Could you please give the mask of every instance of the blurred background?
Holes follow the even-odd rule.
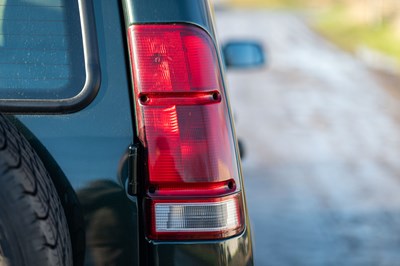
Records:
[[[218,35],[222,44],[234,41],[249,40],[259,43],[265,50],[266,66],[252,69],[228,68],[226,74],[237,133],[244,147],[243,168],[248,206],[251,217],[256,265],[400,265],[400,0],[215,0],[215,12]]]

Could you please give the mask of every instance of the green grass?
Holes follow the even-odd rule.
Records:
[[[234,6],[238,7],[251,8],[294,8],[301,7],[302,3],[302,1],[300,0],[230,0],[229,3]]]
[[[327,9],[319,14],[314,22],[315,29],[342,48],[350,51],[354,51],[361,46],[365,46],[397,59],[400,64],[400,37],[396,36],[388,23],[381,23],[373,25],[363,25],[354,23],[348,16],[343,7],[338,6]],[[312,2],[304,0],[229,0],[229,3],[233,6],[245,8],[296,9],[306,10]]]
[[[348,50],[353,51],[360,46],[365,46],[378,51],[395,58],[400,62],[400,38],[396,37],[396,36],[388,23],[381,23],[373,25],[358,25],[346,17],[346,14],[343,8],[337,7],[325,12],[318,17],[315,25],[317,30],[341,47]]]

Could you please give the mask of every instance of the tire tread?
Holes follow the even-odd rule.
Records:
[[[26,245],[31,245],[28,251],[29,257],[26,265],[72,265],[72,252],[67,221],[59,197],[48,173],[40,159],[25,137],[2,115],[0,115],[0,170],[1,186],[6,187],[13,200],[12,207],[16,213],[15,216],[20,217],[26,228],[21,228],[22,232],[14,232],[14,234],[28,242]],[[7,208],[7,206],[2,206],[2,208]],[[12,217],[8,218],[12,221]]]

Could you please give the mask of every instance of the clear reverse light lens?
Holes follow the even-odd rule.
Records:
[[[220,231],[236,227],[240,223],[236,212],[238,212],[237,207],[233,199],[224,202],[212,203],[159,203],[155,204],[156,224],[156,228],[157,232],[169,232],[173,231],[177,232],[182,231],[200,232],[209,231]]]
[[[239,223],[239,221],[237,205],[234,199],[232,199],[221,202],[187,203],[155,203],[156,232],[172,232],[170,231],[179,232],[189,231],[191,232],[195,231],[199,232],[210,231],[221,231],[237,227]]]

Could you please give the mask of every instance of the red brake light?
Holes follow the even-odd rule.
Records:
[[[167,206],[176,200],[186,198],[182,208],[198,208],[190,205],[201,196],[204,206],[214,206],[216,201],[225,202],[223,197],[240,191],[237,162],[230,120],[216,53],[212,40],[206,32],[195,26],[170,24],[172,25],[134,25],[128,28],[128,36],[134,84],[134,95],[139,139],[147,150],[148,158],[148,178],[146,182],[146,193],[154,207],[160,199],[164,202],[159,206]],[[230,228],[225,228],[219,233],[208,234],[209,239],[219,236],[227,236],[237,233],[237,228],[242,228],[241,222]],[[175,234],[180,231],[169,230],[158,235],[157,228],[152,223],[150,237],[157,238],[162,235],[164,240],[171,233]],[[203,234],[183,234],[185,238],[205,238]],[[237,212],[233,211],[237,216],[235,221],[242,221],[241,206]],[[149,208],[152,217],[157,216],[156,208]],[[231,201],[238,202],[235,196]]]

